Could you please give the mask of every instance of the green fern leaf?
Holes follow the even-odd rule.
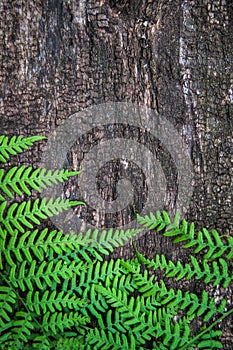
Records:
[[[29,344],[28,348],[27,348],[25,343],[24,345],[24,350],[26,348],[26,350],[36,349],[36,350],[40,349],[41,350],[50,350],[52,349],[51,342],[47,334],[46,333],[42,335],[34,334],[31,335],[30,339],[32,342],[32,344]]]
[[[165,283],[161,280],[159,284],[158,282],[154,283],[154,276],[150,279],[148,279],[148,272],[146,271],[142,275],[139,269],[132,266],[128,263],[122,262],[123,266],[131,273],[133,274],[133,278],[138,287],[138,291],[143,294],[144,297],[153,295],[156,299],[162,305],[166,306],[168,309],[173,311],[175,315],[178,310],[186,310],[188,318],[194,318],[196,314],[204,316],[204,321],[206,322],[218,312],[223,314],[226,305],[226,301],[224,300],[217,306],[215,302],[214,298],[209,298],[207,293],[204,290],[200,301],[196,294],[192,293],[187,293],[183,294],[181,290],[177,290],[176,292],[172,289],[167,290]]]
[[[83,307],[87,306],[87,301],[82,299],[78,298],[74,295],[71,296],[63,291],[59,292],[59,293],[55,290],[50,293],[47,289],[41,296],[39,291],[29,291],[26,298],[27,306],[30,311],[35,311],[39,315],[41,314],[41,310],[44,314],[48,311],[53,312],[57,311],[61,311],[64,309],[72,309],[76,310]]]
[[[25,347],[25,343],[24,342],[19,340],[20,339],[16,339],[14,340],[10,340],[6,341],[4,340],[3,344],[1,341],[1,350],[11,350],[15,349],[19,350],[23,350],[27,347]]]
[[[211,349],[216,349],[221,348],[223,347],[220,341],[214,338],[218,338],[222,335],[222,331],[220,330],[207,329],[205,325],[204,330],[201,331],[187,342],[181,349],[181,350],[185,350],[185,349],[189,350],[190,348],[194,349],[194,348],[210,350]],[[196,347],[192,347],[193,344]]]
[[[77,327],[77,328],[81,325],[86,325],[90,320],[88,317],[84,316],[77,312],[72,312],[66,313],[58,312],[60,313],[54,312],[56,313],[47,312],[43,317],[41,326],[41,330],[47,332],[52,331],[55,335],[65,331],[65,329],[70,329],[73,327]]]
[[[156,229],[163,221],[163,220],[159,211],[156,212],[156,218],[153,213],[149,213],[151,214],[148,216],[142,217],[138,214],[136,215],[138,222],[142,225],[146,227],[150,230]]]
[[[5,259],[9,266],[13,266],[17,263],[21,263],[25,260],[30,263],[34,260],[37,260],[41,262],[50,257],[50,260],[62,259],[70,255],[77,261],[81,261],[77,254],[83,249],[87,249],[90,242],[89,238],[82,234],[71,234],[67,235],[55,230],[50,232],[46,229],[42,230],[27,231],[22,234],[16,230],[10,235],[7,230],[2,230],[0,227],[0,269],[3,269],[3,259]],[[90,263],[92,262],[89,257]]]
[[[0,223],[2,223],[8,231],[8,232],[13,234],[13,227],[23,233],[25,232],[25,228],[22,226],[25,226],[31,229],[33,227],[32,223],[36,224],[40,224],[40,219],[45,219],[54,215],[55,215],[64,210],[68,210],[72,206],[81,205],[85,205],[85,203],[77,201],[61,200],[63,199],[58,198],[54,200],[52,199],[47,200],[46,198],[41,199],[43,200],[37,199],[32,203],[31,200],[25,201],[19,204],[14,202],[6,211],[7,202],[3,202],[0,206]]]
[[[14,337],[18,338],[23,341],[26,342],[28,337],[31,333],[31,332],[34,328],[34,326],[32,322],[32,319],[30,314],[23,311],[17,311],[15,315],[15,318],[13,322],[12,328],[11,330],[14,335]]]
[[[124,349],[136,350],[137,349],[136,345],[137,343],[135,338],[132,334],[128,337],[124,334],[119,333],[115,333],[115,334],[107,330],[102,329],[100,330],[96,328],[94,328],[94,329],[90,331],[86,338],[86,345],[90,345],[90,349],[98,349],[105,350],[109,349],[113,350]]]
[[[83,344],[82,343],[80,339],[80,337],[65,337],[61,338],[61,336],[56,343],[53,345],[55,345],[57,350],[73,350],[82,349]],[[66,333],[65,334],[66,336]]]
[[[99,231],[97,230],[92,231],[88,231],[92,240],[92,242],[91,246],[98,249],[98,251],[102,254],[108,255],[110,253],[108,252],[113,252],[115,247],[116,248],[122,246],[132,238],[142,232],[142,230],[141,229],[137,229],[117,230],[109,229],[108,231],[106,230]]]
[[[187,263],[183,266],[179,260],[176,264],[171,261],[167,261],[164,255],[157,254],[155,258],[150,260],[146,258],[135,249],[135,252],[139,262],[145,265],[149,268],[165,270],[167,278],[174,277],[178,280],[185,278],[189,280],[193,277],[198,280],[202,279],[206,283],[213,281],[214,286],[222,284],[224,288],[227,288],[233,279],[233,275],[230,275],[227,262],[221,258],[212,262],[212,269],[207,259],[203,259],[201,265],[194,256],[190,256],[191,262],[190,264]]]
[[[14,136],[9,139],[8,136],[2,135],[0,137],[0,162],[4,162],[5,163],[10,157],[10,155],[16,155],[17,153],[21,153],[29,148],[29,146],[32,146],[34,142],[45,139],[47,137],[41,136],[35,136],[24,138],[21,136]]]
[[[222,348],[222,343],[220,341],[212,340],[204,340],[198,343],[198,349],[207,349],[205,350],[214,349],[222,349],[223,347]]]
[[[231,259],[233,256],[233,237],[226,237],[226,243],[222,240],[220,236],[216,230],[211,230],[210,232],[204,227],[202,231],[198,231],[195,235],[195,227],[193,222],[189,225],[187,221],[183,219],[181,223],[178,221],[180,220],[179,215],[176,216],[173,223],[169,223],[167,216],[162,216],[160,212],[157,212],[156,217],[151,213],[150,216],[141,217],[140,215],[137,215],[137,219],[140,224],[150,229],[150,230],[155,229],[158,231],[163,229],[164,231],[163,235],[169,237],[174,237],[174,242],[177,243],[187,241],[184,245],[185,248],[195,247],[195,253],[198,253],[204,250],[206,251],[204,258],[207,259],[212,259],[219,258],[224,255],[225,259]]]
[[[144,344],[146,340],[150,340],[154,332],[155,331],[151,325],[151,322],[146,322],[144,315],[145,314],[140,312],[141,305],[140,298],[135,299],[132,297],[128,297],[128,294],[125,292],[119,291],[114,288],[105,288],[100,285],[95,285],[94,287],[97,292],[104,296],[107,303],[111,305],[111,308],[116,308],[116,311],[119,315],[119,319],[116,327],[118,328],[119,326],[124,329],[124,333],[128,332],[132,329],[137,334],[140,330],[141,338],[137,340],[142,344]],[[153,317],[151,316],[149,320]]]
[[[16,302],[17,295],[16,294],[13,290],[12,288],[5,286],[0,286],[0,330],[3,326],[4,327],[5,321],[10,322],[10,319],[11,321],[10,315],[13,311],[12,307],[13,307]]]
[[[159,338],[163,337],[163,344],[169,344],[170,349],[176,349],[178,343],[180,347],[187,341],[190,331],[187,319],[180,320],[174,324],[171,321],[172,316],[162,308],[154,307],[150,304],[145,302],[144,298],[140,296],[136,298],[130,297],[127,293],[111,288],[105,288],[99,285],[94,287],[97,291],[97,292],[103,295],[108,303],[115,311],[115,324],[114,326],[112,320],[108,321],[106,328],[115,331],[121,331],[121,333],[137,335],[137,343],[143,345],[147,341],[151,340],[152,337]],[[144,307],[145,303],[147,307]]]
[[[5,173],[3,169],[0,169],[0,190],[2,190],[4,194],[10,198],[13,198],[14,193],[21,195],[24,193],[31,196],[31,189],[39,191],[59,182],[63,182],[69,178],[69,177],[78,175],[81,171],[70,171],[66,169],[51,171],[52,170],[40,169],[40,168],[33,170],[32,167],[28,167],[24,166],[18,167],[13,167]],[[4,197],[1,197],[0,199],[4,200]]]
[[[39,263],[34,260],[30,264],[25,260],[20,266],[14,265],[11,267],[9,272],[9,276],[11,283],[14,288],[19,288],[23,291],[27,290],[32,291],[34,290],[33,284],[36,284],[37,288],[42,290],[47,287],[52,287],[53,282],[61,283],[61,279],[71,278],[80,274],[83,269],[87,270],[82,261],[78,265],[75,260],[68,264],[64,264],[62,260],[60,260],[56,263],[53,261],[48,262],[44,261],[41,263]]]
[[[34,225],[39,225],[41,220],[45,219],[82,202],[63,201],[59,198],[8,203],[7,198],[13,199],[15,195],[31,195],[33,191],[39,191],[81,173],[64,170],[50,170],[21,166],[6,170],[0,169],[0,282],[0,342],[3,349],[29,350],[34,349],[78,349],[82,350],[101,349],[132,349],[143,350],[148,342],[153,343],[153,348],[161,350],[192,349],[196,347],[202,349],[220,348],[221,344],[218,339],[221,332],[212,329],[218,322],[232,314],[233,310],[225,311],[226,301],[222,301],[216,305],[215,300],[204,290],[200,296],[180,290],[168,289],[164,281],[157,281],[157,276],[153,275],[151,269],[164,269],[167,278],[173,277],[177,280],[195,278],[214,285],[221,285],[228,287],[233,278],[228,262],[233,256],[233,237],[221,237],[216,230],[208,231],[205,227],[196,233],[194,224],[181,219],[178,212],[172,221],[166,211],[159,212],[143,217],[137,215],[138,221],[150,230],[162,231],[163,235],[173,237],[174,242],[183,242],[184,248],[193,248],[195,253],[203,253],[203,259],[190,256],[190,262],[184,264],[167,260],[165,256],[157,254],[153,260],[147,259],[134,248],[137,259],[126,260],[104,260],[104,255],[108,255],[138,234],[142,230],[89,230],[85,233],[66,235],[59,231],[32,230]],[[43,137],[28,138],[0,136],[0,161],[5,162],[10,156],[21,152]],[[209,322],[216,314],[220,314],[219,319],[190,337],[190,322],[196,317],[202,317],[203,322]]]

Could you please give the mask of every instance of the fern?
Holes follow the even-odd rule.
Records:
[[[25,232],[25,228],[23,226],[33,229],[33,223],[40,225],[40,219],[46,219],[59,213],[64,210],[68,210],[69,207],[84,204],[83,202],[75,201],[63,200],[59,198],[53,200],[52,198],[48,200],[45,198],[41,199],[43,200],[37,199],[33,202],[31,200],[25,201],[19,204],[18,203],[14,203],[9,206],[6,211],[7,202],[3,202],[0,206],[0,222],[4,225],[8,232],[13,234],[15,228],[21,232]]]
[[[26,300],[29,311],[34,311],[39,316],[41,312],[46,313],[47,311],[54,312],[57,310],[62,312],[62,309],[76,309],[81,308],[85,306],[87,302],[85,300],[78,298],[74,295],[65,294],[65,291],[58,292],[55,290],[51,293],[47,290],[40,295],[39,291],[34,292],[30,291],[28,292]]]
[[[0,286],[0,326],[3,327],[5,321],[10,322],[11,319],[10,318],[8,314],[12,313],[13,309],[13,305],[16,303],[17,295],[12,288],[5,286]]]
[[[223,254],[226,259],[230,260],[233,256],[233,237],[226,237],[226,242],[224,242],[216,230],[211,230],[211,233],[205,228],[195,234],[195,227],[194,223],[189,224],[184,218],[180,224],[180,217],[178,212],[175,217],[173,224],[171,221],[167,213],[163,210],[162,214],[159,212],[156,213],[156,217],[152,212],[149,216],[142,217],[139,215],[137,215],[138,222],[142,225],[150,230],[156,229],[157,232],[164,230],[163,235],[169,237],[175,237],[173,242],[177,243],[185,241],[189,241],[183,247],[188,248],[195,247],[194,253],[198,253],[204,250],[205,251],[204,258],[207,259],[213,259],[220,258]]]
[[[45,139],[47,137],[41,136],[34,136],[26,138],[24,138],[21,136],[14,136],[9,139],[8,137],[4,135],[0,135],[0,162],[4,162],[4,163],[9,159],[11,155],[16,155],[17,153],[21,153],[25,150],[26,150],[31,146],[37,141]]]
[[[173,263],[171,260],[167,261],[165,256],[157,254],[155,259],[147,259],[135,249],[138,260],[149,268],[165,270],[166,277],[176,277],[177,281],[186,278],[184,279],[190,280],[192,277],[198,280],[202,279],[206,283],[212,282],[214,287],[215,286],[222,284],[224,288],[228,287],[233,279],[233,274],[229,272],[229,268],[227,262],[222,258],[216,259],[215,261],[209,262],[208,259],[203,259],[201,263],[192,255],[190,257],[191,263],[186,263],[184,267],[181,262]]]
[[[187,315],[192,320],[196,315],[200,316],[204,316],[204,321],[206,322],[218,312],[224,313],[226,302],[224,299],[217,308],[214,298],[209,298],[207,292],[203,290],[202,296],[200,300],[196,294],[192,293],[187,293],[183,294],[181,290],[175,292],[174,289],[168,289],[163,281],[158,282],[154,283],[154,276],[151,276],[149,280],[147,271],[145,271],[143,276],[138,269],[128,263],[122,262],[123,265],[133,274],[135,283],[137,284],[139,292],[145,296],[155,296],[156,302],[166,306],[176,314],[177,310],[181,311],[186,309]]]
[[[95,329],[91,330],[86,339],[86,346],[79,348],[84,350],[89,349],[112,349],[116,350],[121,349],[133,349],[131,350],[137,349],[137,342],[135,338],[132,334],[128,337],[123,333],[113,333],[103,329],[99,331],[96,327]],[[144,348],[139,348],[142,349]]]
[[[51,258],[57,255],[66,253],[74,250],[77,252],[90,243],[90,240],[82,234],[75,234],[65,235],[60,231],[54,230],[50,232],[47,228],[40,231],[37,229],[33,231],[27,231],[23,234],[16,230],[11,234],[6,230],[2,230],[0,227],[0,269],[3,269],[3,260],[4,258],[9,266],[13,266],[17,263],[21,263],[25,261],[32,263],[34,257],[41,262],[45,260],[49,257]]]
[[[135,299],[133,296],[129,297],[127,293],[113,288],[104,288],[98,285],[94,287],[98,292],[104,296],[107,302],[111,307],[111,309],[115,309],[115,316],[117,323],[115,319],[114,325],[116,329],[113,328],[113,323],[111,319],[107,317],[107,322],[106,329],[113,329],[114,334],[116,331],[131,335],[131,339],[135,339],[135,343],[138,346],[143,345],[153,337],[158,338],[163,337],[163,342],[170,344],[171,349],[176,349],[178,345],[183,345],[188,338],[190,330],[187,324],[187,320],[180,320],[174,324],[171,323],[172,315],[163,308],[156,307],[149,303],[147,303],[147,307],[144,306],[146,302],[143,297],[139,296]]]
[[[80,174],[80,171],[70,171],[66,169],[58,170],[53,171],[39,168],[33,170],[33,168],[24,166],[18,167],[15,166],[6,172],[2,169],[0,169],[0,189],[8,198],[13,198],[13,193],[22,196],[23,192],[24,194],[31,195],[31,190],[39,191],[59,182],[62,182],[66,180],[70,177]],[[5,200],[4,196],[0,196],[0,200]]]
[[[86,317],[79,314],[81,313],[75,312],[65,313],[59,312],[61,313],[55,313],[47,312],[43,317],[41,326],[41,330],[44,331],[48,332],[51,330],[55,335],[59,332],[64,332],[65,329],[69,329],[72,327],[79,327],[80,325],[84,325],[88,322],[91,321]]]
[[[20,202],[14,200],[15,196],[31,196],[33,191],[38,191],[66,180],[71,176],[79,175],[79,171],[35,169],[23,165],[6,170],[0,169],[0,337],[1,349],[43,350],[58,349],[66,350],[117,349],[141,350],[146,348],[155,350],[216,349],[223,347],[220,341],[221,331],[216,328],[223,319],[232,315],[233,309],[227,310],[226,300],[218,302],[204,290],[198,294],[187,292],[183,292],[182,288],[168,288],[166,280],[170,278],[187,281],[192,278],[227,288],[233,280],[231,259],[233,255],[233,239],[229,237],[223,239],[216,230],[202,229],[196,233],[193,223],[189,224],[177,214],[173,221],[165,211],[143,217],[136,215],[142,229],[114,230],[89,230],[83,233],[66,234],[61,231],[38,228],[41,221],[82,202],[65,200],[58,198],[27,200]],[[123,246],[142,231],[144,227],[174,238],[175,242],[184,242],[185,249],[194,248],[194,253],[185,264],[168,260],[166,256],[157,254],[153,259],[147,259],[134,247],[136,258],[128,260],[106,258],[117,248]],[[21,152],[44,137],[24,138],[20,136],[11,138],[0,136],[0,161],[5,163],[10,156]],[[192,322],[198,318],[205,325],[192,334]],[[154,272],[158,269],[164,270],[165,279],[158,281]]]

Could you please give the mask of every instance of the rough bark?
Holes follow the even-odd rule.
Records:
[[[231,235],[233,225],[231,196],[232,192],[232,115],[233,95],[232,54],[233,6],[230,0],[175,1],[165,0],[136,0],[122,1],[100,0],[96,1],[86,0],[74,1],[68,0],[6,1],[2,0],[1,5],[1,78],[2,87],[1,110],[1,133],[12,135],[19,134],[26,136],[38,134],[47,135],[71,115],[89,106],[112,101],[125,101],[139,103],[153,109],[172,123],[188,145],[194,168],[195,180],[193,196],[186,218],[196,222],[198,227],[217,228],[222,235]],[[141,250],[151,256],[156,252],[162,252],[170,257],[180,255],[185,261],[185,253],[179,249],[174,250],[172,243],[148,233],[138,243]],[[38,164],[45,144],[41,144],[32,151],[11,161],[17,163]],[[98,141],[105,137],[109,130],[98,130],[97,135],[87,135],[86,144]],[[232,342],[232,331],[229,327],[225,334],[226,346]],[[131,256],[131,247],[117,252],[118,256]],[[136,130],[117,130],[122,133],[129,132],[135,138]],[[85,151],[79,152],[81,161],[88,150],[88,146]],[[106,166],[106,172],[113,171],[115,167]],[[231,301],[231,289],[226,297]],[[172,209],[173,203],[169,203],[167,210]]]

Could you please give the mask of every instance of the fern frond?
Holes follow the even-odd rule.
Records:
[[[10,155],[16,155],[17,153],[21,153],[25,150],[26,150],[31,146],[32,146],[34,142],[45,139],[47,137],[41,136],[35,136],[24,138],[20,135],[21,136],[14,136],[9,139],[8,136],[2,135],[0,135],[0,162],[4,162],[5,163],[10,157]]]
[[[56,312],[55,313],[47,312],[43,317],[41,325],[41,331],[51,332],[55,335],[65,331],[66,329],[70,329],[73,327],[79,327],[82,325],[86,325],[89,321],[90,323],[90,318],[85,316],[83,316],[78,312],[73,312],[73,311],[68,313]]]
[[[28,350],[28,348],[23,344],[26,344],[18,339],[17,338],[14,342],[14,340],[4,341],[4,343],[1,343],[1,350],[12,350],[10,349],[24,350],[24,349]]]
[[[95,285],[94,288],[97,292],[104,296],[107,302],[107,303],[111,305],[111,308],[117,308],[119,313],[123,319],[124,321],[124,325],[133,325],[141,323],[140,314],[140,300],[139,298],[135,299],[132,296],[129,301],[128,299],[128,295],[126,292],[119,290],[114,289],[116,288],[109,288],[111,287],[105,288],[100,285]]]
[[[115,333],[115,334],[107,330],[102,329],[100,330],[97,328],[95,328],[91,330],[90,331],[86,338],[86,342],[85,346],[89,346],[87,348],[83,346],[83,349],[97,349],[95,350],[100,349],[100,350],[105,349],[113,349],[111,350],[126,349],[135,350],[137,349],[136,344],[137,344],[136,337],[131,334],[128,338],[125,334],[119,333]]]
[[[155,259],[147,259],[141,254],[136,250],[136,255],[140,263],[144,264],[149,268],[165,270],[166,276],[167,278],[174,277],[178,280],[185,278],[189,280],[193,277],[198,280],[202,279],[206,283],[213,281],[213,285],[216,286],[222,284],[224,288],[227,288],[233,279],[233,273],[230,274],[227,262],[222,258],[216,259],[211,264],[208,259],[203,259],[200,264],[194,256],[190,256],[191,263],[187,263],[183,266],[181,262],[174,263],[171,261],[166,259],[164,255],[156,255]]]
[[[217,302],[204,291],[198,295],[168,288],[163,280],[159,281],[147,268],[164,269],[167,278],[174,276],[177,280],[195,278],[206,283],[212,282],[214,286],[221,284],[227,288],[233,279],[228,262],[233,256],[233,237],[224,238],[215,230],[209,231],[205,228],[195,233],[194,224],[181,219],[178,212],[172,221],[166,211],[159,212],[143,217],[137,216],[139,223],[151,230],[162,231],[163,235],[173,237],[175,242],[184,242],[184,248],[194,248],[195,253],[203,252],[204,258],[197,259],[191,255],[189,263],[173,262],[167,260],[164,255],[156,255],[154,260],[148,260],[135,249],[137,259],[125,261],[119,259],[106,261],[105,257],[137,235],[142,230],[90,230],[85,233],[67,235],[59,231],[32,230],[34,225],[38,225],[43,220],[73,206],[83,204],[83,202],[55,199],[38,199],[30,201],[8,203],[7,199],[12,199],[17,195],[31,195],[33,191],[39,191],[81,173],[67,170],[50,170],[21,166],[6,170],[0,169],[0,337],[1,349],[29,350],[38,348],[42,350],[59,349],[65,350],[118,349],[142,350],[153,343],[154,350],[214,349],[222,347],[218,339],[222,331],[212,330],[218,323],[233,313],[233,309],[226,311],[226,301]],[[19,153],[44,137],[38,136],[29,138],[0,136],[0,162],[5,162],[10,156]],[[219,318],[192,336],[190,332],[190,322],[200,315],[205,323],[218,314]]]
[[[29,290],[33,292],[35,284],[38,288],[42,290],[51,286],[52,288],[53,282],[61,283],[61,279],[67,279],[71,278],[80,274],[83,269],[86,270],[86,267],[83,262],[77,264],[74,260],[70,265],[66,264],[61,260],[55,263],[54,261],[46,262],[39,263],[34,260],[30,264],[25,260],[20,266],[14,265],[11,268],[5,272],[0,274],[4,276],[7,273],[9,276],[11,285],[15,288],[19,288],[23,291]]]
[[[151,212],[149,216],[142,217],[139,215],[137,215],[137,219],[140,224],[150,229],[156,229],[157,231],[164,230],[163,235],[169,237],[175,237],[173,241],[176,243],[186,241],[188,242],[184,244],[184,248],[188,248],[195,247],[194,253],[198,253],[201,251],[205,251],[204,258],[207,259],[214,259],[222,257],[224,255],[224,259],[231,259],[233,256],[233,237],[226,237],[226,243],[224,242],[218,232],[214,229],[209,232],[206,228],[204,228],[196,233],[194,223],[189,224],[184,218],[180,224],[179,212],[177,214],[172,224],[170,220],[164,213],[157,212],[155,217]]]
[[[17,295],[16,294],[13,290],[12,288],[5,286],[0,286],[0,329],[3,327],[6,321],[9,322],[11,321],[10,315],[8,314],[11,314],[13,310],[12,307],[16,302]]]
[[[208,321],[217,313],[223,314],[225,310],[226,305],[226,301],[222,300],[220,304],[216,306],[214,298],[210,298],[207,292],[203,291],[200,300],[197,295],[193,293],[184,293],[180,290],[174,291],[174,289],[168,289],[163,281],[158,282],[154,283],[152,278],[148,280],[148,273],[146,270],[143,275],[136,269],[128,263],[122,262],[123,266],[128,269],[128,271],[132,273],[134,277],[134,280],[138,287],[138,291],[144,295],[142,296],[149,296],[153,295],[156,299],[162,305],[166,306],[168,309],[173,311],[174,315],[180,310],[185,310],[187,315],[190,319],[196,316],[203,316],[206,323]]]
[[[122,290],[126,290],[129,292],[134,292],[134,283],[131,275],[127,276],[125,274],[121,274],[121,267],[119,259],[115,261],[111,259],[109,262],[105,261],[102,263],[98,261],[89,265],[86,271],[81,271],[78,284],[77,283],[77,279],[75,277],[71,279],[64,280],[61,288],[68,293],[77,293],[81,298],[91,300],[85,307],[79,310],[85,315],[89,315],[92,314],[98,321],[99,324],[103,325],[103,312],[105,312],[107,305],[103,298],[95,291],[94,286],[100,282],[107,287],[112,286],[116,286]]]
[[[105,261],[101,264],[99,260],[96,264],[93,264],[88,268],[86,272],[81,273],[78,286],[73,284],[73,287],[78,294],[83,298],[89,299],[90,303],[87,305],[87,310],[84,310],[82,310],[84,314],[88,314],[87,311],[88,310],[91,314],[95,316],[101,323],[102,317],[100,312],[105,312],[107,305],[104,301],[96,292],[94,288],[94,285],[99,283],[99,281],[105,281],[106,285],[109,285],[115,276],[119,275],[120,269],[120,264],[119,259],[115,261],[111,259],[109,262]]]
[[[146,227],[150,230],[156,229],[156,231],[160,231],[162,230],[171,223],[171,221],[166,211],[162,211],[162,214],[160,211],[156,211],[156,216],[152,213],[143,217],[138,214],[136,214],[137,219],[140,224],[145,227]],[[175,219],[177,222],[177,216],[179,215],[178,213]]]
[[[205,227],[195,235],[194,224],[192,223],[189,225],[187,221],[183,219],[182,223],[180,228],[170,231],[165,232],[163,236],[176,237],[173,241],[176,243],[179,242],[188,241],[184,246],[184,248],[188,248],[195,247],[194,252],[198,253],[204,250],[205,251],[204,258],[213,260],[220,257],[224,254],[224,258],[229,259],[233,258],[233,237],[227,237],[226,244],[222,239],[217,231],[213,229],[209,232]]]
[[[205,333],[196,340],[198,341],[194,342],[194,343],[198,349],[203,349],[207,350],[212,349],[222,349],[223,347],[222,343],[218,340],[214,339],[217,338],[218,338],[222,335],[222,331],[220,330],[210,330],[210,332],[206,333]]]
[[[54,290],[50,292],[47,289],[42,295],[37,291],[29,291],[27,294],[26,299],[28,310],[36,312],[39,316],[43,311],[44,315],[47,311],[53,312],[57,311],[61,311],[64,309],[72,309],[76,310],[85,307],[87,304],[87,300],[85,300],[78,298],[74,295],[65,294],[65,291],[58,292]]]
[[[114,288],[105,288],[96,284],[95,289],[105,297],[106,301],[112,309],[116,308],[115,313],[116,320],[115,321],[115,331],[131,334],[136,338],[136,343],[143,345],[152,338],[158,338],[163,337],[163,343],[169,345],[171,349],[176,349],[178,345],[181,346],[186,342],[190,333],[190,330],[187,324],[187,319],[181,320],[172,325],[172,315],[166,312],[164,308],[155,308],[149,310],[145,310],[144,305],[145,299],[139,295],[137,298],[129,297],[127,293],[117,290]],[[113,329],[112,322],[108,320],[107,329]]]
[[[75,336],[71,337],[60,337],[56,343],[54,341],[54,345],[55,345],[57,350],[75,350],[80,349],[78,350],[84,349],[86,350],[87,348],[87,346],[85,344],[83,345],[81,341],[80,342],[80,337],[76,337]],[[83,348],[84,345],[85,347]]]
[[[25,347],[25,343],[24,346],[24,350],[26,347],[26,350],[36,349],[45,350],[51,350],[51,341],[46,333],[45,333],[41,335],[36,334],[32,334],[30,338],[30,339],[32,343]]]
[[[115,230],[112,229],[99,231],[96,229],[92,231],[88,230],[86,234],[87,235],[89,236],[92,242],[91,247],[93,247],[97,249],[100,253],[105,255],[109,255],[109,252],[113,252],[115,248],[122,246],[132,238],[142,232],[142,230],[140,229]]]
[[[23,263],[24,260],[31,264],[33,260],[43,261],[47,259],[52,260],[56,258],[61,258],[64,256],[71,254],[75,254],[77,260],[79,251],[90,244],[90,240],[83,234],[64,234],[63,232],[54,230],[50,232],[46,229],[40,231],[37,229],[33,231],[27,231],[23,234],[14,229],[13,234],[9,234],[7,230],[2,230],[0,227],[0,270],[3,269],[3,258],[9,266],[13,266],[16,264]]]
[[[37,168],[34,171],[32,167],[28,167],[24,166],[18,167],[13,167],[4,173],[4,169],[0,169],[0,188],[7,197],[12,198],[14,193],[21,195],[24,193],[31,196],[31,189],[39,191],[59,182],[63,182],[69,178],[69,177],[78,175],[81,171],[70,171],[66,169],[52,171],[41,168]],[[1,195],[0,200],[6,200]]]
[[[25,342],[27,342],[27,339],[34,327],[30,313],[29,313],[22,311],[17,311],[15,315],[11,330],[13,334],[13,337],[17,338]]]
[[[182,346],[181,350],[200,349],[210,350],[213,349],[222,349],[223,347],[222,343],[218,340],[214,338],[219,338],[222,334],[222,330],[216,330],[210,329],[206,334],[205,331],[207,328],[205,325],[204,329],[192,338],[183,346]]]
[[[64,210],[68,210],[72,206],[81,205],[85,205],[85,203],[77,201],[63,200],[59,198],[55,199],[51,199],[47,200],[46,198],[41,199],[37,199],[33,202],[30,200],[20,203],[14,203],[10,205],[8,209],[6,209],[7,203],[5,200],[0,206],[0,222],[4,225],[8,232],[13,234],[15,228],[24,234],[25,230],[24,226],[31,229],[33,228],[32,223],[39,225],[40,223],[40,219],[45,219],[54,215],[55,215]]]
[[[66,235],[59,231],[48,232],[47,228],[41,231],[36,230],[32,231],[27,231],[22,234],[16,230],[12,231],[10,235],[8,230],[2,230],[0,226],[0,269],[4,268],[2,260],[4,257],[10,266],[14,265],[15,261],[22,262],[25,260],[32,263],[33,258],[42,261],[49,256],[50,259],[58,259],[60,258],[64,260],[78,258],[78,255],[83,258],[88,263],[92,263],[93,258],[102,261],[103,257],[99,254],[109,255],[113,250],[112,244],[116,247],[120,246],[125,241],[138,234],[141,231],[137,229],[128,230],[124,231],[120,230],[113,231],[111,228],[109,231],[88,230],[84,235],[83,233]]]
[[[191,346],[195,344],[195,345],[202,341],[204,338],[205,342],[207,339],[213,340],[214,337],[217,337],[221,335],[223,331],[219,330],[214,330],[214,327],[220,323],[223,319],[229,317],[233,312],[233,308],[231,308],[231,309],[223,313],[220,317],[207,327],[205,324],[204,328],[190,339],[189,340],[181,349],[182,350],[189,350]],[[219,348],[218,345],[217,348]]]

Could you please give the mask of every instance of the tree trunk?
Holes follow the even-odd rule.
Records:
[[[148,108],[166,120],[180,135],[183,146],[187,148],[192,162],[194,178],[192,196],[185,217],[196,222],[196,227],[216,228],[222,235],[230,235],[233,226],[231,197],[232,191],[232,169],[231,165],[232,147],[232,116],[233,94],[232,54],[233,6],[230,0],[206,0],[198,1],[182,0],[123,0],[119,1],[105,0],[82,0],[78,1],[66,0],[8,1],[2,0],[1,5],[1,78],[3,94],[1,100],[1,129],[3,134],[20,134],[27,136],[38,134],[47,136],[67,121],[70,116],[87,108],[105,103],[132,102]],[[170,181],[164,206],[169,212],[174,212],[178,188],[174,183],[176,174],[169,152],[164,150],[158,140],[136,126],[110,123],[91,129],[72,147],[67,157],[71,167],[79,167],[93,145],[101,145],[101,140],[120,138],[133,139],[153,150],[162,166],[166,180]],[[138,167],[132,163],[129,172],[125,172],[121,161],[117,160],[101,167],[96,180],[101,196],[105,199],[116,199],[117,182],[125,177],[129,180],[136,173],[134,181],[138,186],[136,209],[141,210],[147,197],[146,179]],[[184,252],[167,241],[150,233],[140,238],[138,245],[142,253],[152,256],[157,252],[165,254],[169,257],[186,256]],[[88,213],[82,213],[82,218],[93,225],[105,227],[129,224],[134,214],[132,207],[123,213],[106,215],[96,220],[95,209],[89,208]],[[17,164],[39,164],[46,144],[41,142],[38,147],[13,160]],[[232,335],[229,324],[224,333],[226,349],[231,347]],[[132,257],[133,252],[130,246],[116,252],[114,256]],[[73,195],[67,187],[68,196],[78,196],[73,183]],[[225,296],[231,304],[231,289]]]

